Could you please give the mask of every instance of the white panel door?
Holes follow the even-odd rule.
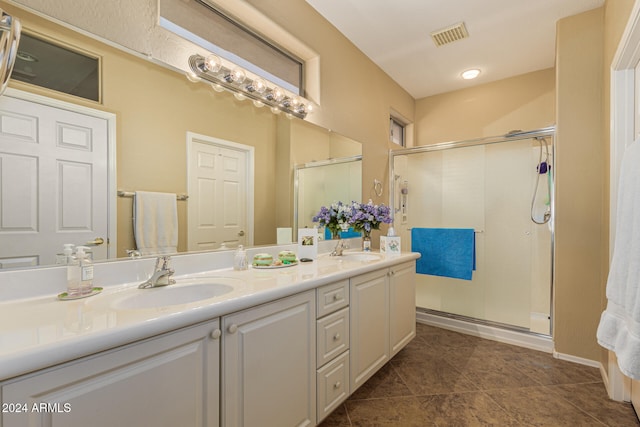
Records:
[[[42,104],[37,102],[2,96],[0,100],[0,268],[55,264],[55,254],[61,252],[64,243],[83,245],[100,238],[106,243],[92,248],[94,259],[107,259],[108,215],[108,120]]]
[[[247,244],[248,206],[248,152],[224,147],[192,138],[189,150],[189,180],[188,245],[189,250],[205,250],[216,249],[224,245],[229,248]]]

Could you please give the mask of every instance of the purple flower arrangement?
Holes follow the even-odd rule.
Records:
[[[374,205],[371,199],[366,204],[362,203],[353,202],[351,214],[349,222],[355,231],[363,232],[367,237],[370,233],[372,229],[379,229],[381,223],[391,223],[392,221],[391,215],[389,207],[382,204],[378,205]]]
[[[340,231],[345,231],[351,226],[356,232],[363,232],[367,237],[373,229],[379,229],[381,223],[392,223],[390,208],[384,204],[378,205],[374,205],[371,199],[366,204],[353,201],[350,205],[346,205],[341,202],[334,203],[328,207],[322,206],[317,215],[312,218],[313,222],[318,222],[320,226],[325,226],[335,234]]]

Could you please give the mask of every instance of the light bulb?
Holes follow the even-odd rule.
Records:
[[[254,100],[253,103],[255,107],[260,108],[264,106],[265,104],[262,102],[258,100]]]
[[[280,102],[284,97],[284,92],[279,87],[275,87],[269,91],[266,96],[265,96],[267,100],[276,102]]]
[[[243,93],[239,92],[235,92],[234,95],[234,96],[237,100],[242,101],[246,99],[247,99],[245,95]]]
[[[245,79],[246,78],[245,74],[243,70],[239,68],[235,68],[229,73],[224,76],[225,81],[229,83],[241,84]]]
[[[265,80],[261,79],[262,78],[257,78],[249,83],[246,88],[250,92],[255,92],[259,94],[261,94],[265,92],[267,88],[267,84],[266,84]]]
[[[222,65],[221,59],[217,56],[212,54],[206,57],[203,66],[203,70],[206,72],[216,73],[221,69]]]
[[[272,113],[277,115],[281,113],[281,110],[276,107],[271,107],[270,109]]]
[[[185,74],[188,80],[192,82],[196,83],[201,81],[201,78],[191,71],[187,71]]]
[[[224,91],[224,87],[217,83],[211,83],[211,87],[212,87],[214,91],[219,92],[220,92]]]

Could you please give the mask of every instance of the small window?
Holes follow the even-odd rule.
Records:
[[[303,95],[303,61],[297,58],[224,14],[209,4],[200,0],[188,2],[181,0],[160,0],[160,26],[247,70],[295,94]]]
[[[405,125],[400,122],[391,116],[390,121],[390,141],[394,143],[403,147],[405,146]]]
[[[100,101],[100,77],[99,72],[100,68],[99,59],[47,40],[42,39],[30,34],[23,32],[20,39],[14,67],[11,75],[11,79],[27,83],[98,102]]]

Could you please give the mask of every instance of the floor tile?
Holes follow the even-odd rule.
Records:
[[[342,405],[322,423],[321,427],[344,427],[367,426],[395,427],[534,426],[592,426],[631,427],[640,425],[630,404],[611,401],[608,397],[598,369],[553,358],[550,354],[479,338],[422,324],[417,324],[417,337],[363,385]]]
[[[608,398],[604,384],[600,382],[595,383],[562,385],[548,387],[554,392],[561,396],[572,404],[588,413],[603,423],[609,426],[640,426],[640,421],[630,418],[628,414],[632,413],[633,409],[630,403],[612,401]]]
[[[496,402],[483,392],[470,392],[468,393],[458,393],[442,395],[436,395],[420,397],[418,399],[425,417],[434,422],[438,426],[518,426],[522,425],[507,412],[499,406]]]
[[[514,418],[525,425],[538,426],[550,426],[559,427],[568,426],[572,427],[579,426],[603,426],[601,422],[574,406],[564,399],[560,399],[545,386],[531,387],[519,391],[509,390],[487,391],[486,393]]]

